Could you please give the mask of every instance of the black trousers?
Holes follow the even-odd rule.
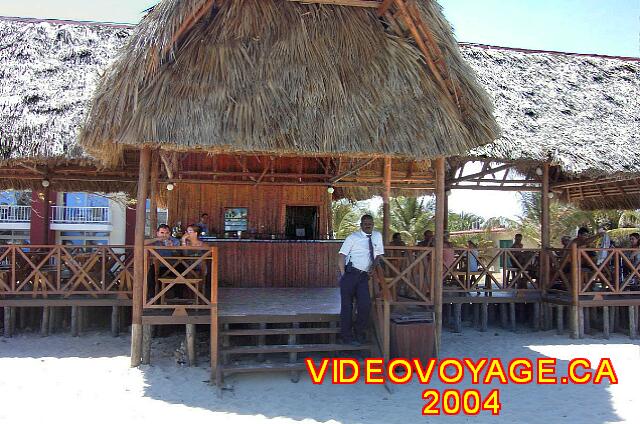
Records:
[[[369,277],[367,273],[354,272],[350,272],[344,274],[340,280],[341,306],[341,336],[344,342],[352,341],[355,329],[355,336],[364,340],[366,330],[368,326],[371,303],[368,284]],[[356,313],[355,326],[353,320],[353,301],[354,297],[356,301]]]

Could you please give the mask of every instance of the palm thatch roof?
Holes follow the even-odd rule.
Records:
[[[566,177],[591,177],[640,175],[640,59],[547,52],[526,51],[477,45],[463,45],[461,51],[476,72],[480,81],[492,98],[497,120],[502,130],[502,136],[493,143],[470,151],[471,156],[516,161],[550,162],[560,167]]]
[[[11,18],[0,18],[0,164],[6,164],[15,160],[44,162],[91,161],[77,142],[77,131],[83,119],[87,101],[95,87],[99,74],[112,59],[130,33],[126,28],[106,24],[96,25],[62,22],[44,22]]]
[[[93,155],[108,165],[116,163],[124,148],[151,145],[177,150],[203,149],[212,152],[239,152],[310,155],[384,155],[425,159],[440,155],[460,154],[496,139],[497,131],[490,102],[464,60],[438,4],[433,1],[418,2],[411,15],[427,25],[443,57],[459,108],[440,86],[425,64],[425,58],[411,36],[394,32],[399,22],[379,18],[373,8],[310,4],[280,0],[164,0],[154,8],[136,28],[127,44],[99,84],[80,142]]]

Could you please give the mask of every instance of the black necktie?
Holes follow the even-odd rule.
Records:
[[[374,256],[374,250],[372,240],[372,235],[370,234],[367,235],[368,239],[369,251],[369,255],[371,262],[371,267],[373,266],[375,257]]]

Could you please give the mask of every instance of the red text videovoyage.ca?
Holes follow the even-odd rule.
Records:
[[[382,358],[366,358],[363,362],[350,358],[324,358],[317,364],[310,358],[306,358],[305,362],[310,378],[314,384],[322,384],[328,375],[332,384],[354,384],[362,380],[367,384],[405,384],[415,380],[421,384],[432,384],[436,378],[445,384],[458,384],[470,377],[471,384],[599,384],[604,382],[617,385],[618,379],[610,359],[602,357],[598,364],[592,364],[587,358],[576,358],[571,360],[566,367],[557,367],[557,360],[553,358],[538,358],[534,360],[527,358],[515,358],[507,363],[498,358],[463,359],[457,358],[431,359],[424,361],[417,358],[410,359],[398,358],[385,363]]]

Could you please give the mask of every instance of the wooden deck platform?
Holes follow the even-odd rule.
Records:
[[[340,312],[340,294],[338,288],[220,288],[218,292],[218,315],[220,324],[226,323],[259,322],[263,321],[274,322],[312,322],[333,321],[338,317]],[[189,316],[171,316],[171,310],[145,310],[143,314],[143,324],[210,324],[209,310],[199,310],[189,311]]]

